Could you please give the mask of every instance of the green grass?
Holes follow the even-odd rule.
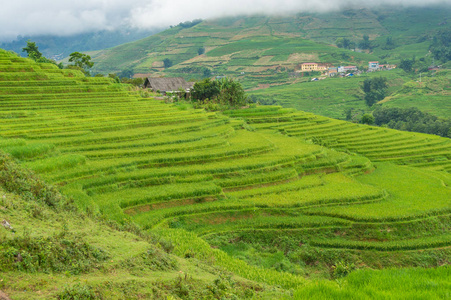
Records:
[[[57,207],[49,207],[38,197],[31,199],[23,189],[26,183],[36,190],[52,189],[34,176],[29,174],[2,154],[0,201],[3,216],[13,227],[15,232],[1,228],[0,235],[0,264],[2,271],[0,277],[0,289],[12,299],[48,299],[69,297],[81,299],[136,299],[141,297],[159,299],[184,295],[193,298],[216,297],[222,293],[235,294],[238,298],[247,299],[256,294],[263,296],[274,292],[255,283],[236,276],[225,277],[221,274],[222,268],[209,266],[203,262],[178,257],[173,254],[170,242],[159,237],[148,235],[132,225],[119,226],[75,211],[73,206],[64,203],[64,196],[52,194],[59,199],[56,203]],[[3,180],[5,173],[13,176],[8,181]],[[18,190],[12,187],[13,183],[18,183]],[[279,290],[278,295],[283,295],[285,291]],[[241,263],[242,270],[246,270],[246,266]],[[21,260],[16,259],[20,252]],[[233,287],[237,283],[240,287]]]
[[[363,99],[363,93],[361,89],[362,82],[368,77],[377,76],[387,77],[392,90],[399,89],[402,84],[406,79],[403,78],[403,71],[395,70],[390,71],[378,72],[366,75],[348,78],[329,78],[319,81],[298,83],[287,85],[272,87],[266,89],[248,92],[249,94],[265,101],[276,101],[276,103],[285,107],[290,107],[329,117],[340,119],[345,119],[345,113],[348,109],[352,109],[356,111],[370,111]]]
[[[338,207],[328,214],[358,220],[372,221],[404,219],[410,219],[417,216],[440,213],[442,211],[449,211],[451,203],[451,190],[439,177],[434,175],[434,173],[407,167],[396,167],[390,164],[386,164],[378,163],[375,170],[372,174],[359,176],[358,180],[384,190],[388,192],[389,196],[383,202],[369,204],[353,207]],[[324,209],[313,209],[309,211],[315,213],[324,212]]]
[[[376,271],[374,270],[361,270],[353,272],[347,277],[337,282],[316,281],[310,283],[296,291],[293,298],[285,298],[288,299],[341,299],[345,298],[360,299],[385,299],[393,297],[397,299],[445,299],[449,297],[451,292],[451,287],[449,283],[451,276],[449,265],[433,269],[426,270],[415,268]]]
[[[20,234],[31,223],[39,227],[30,247],[48,254],[50,263],[64,242],[58,237],[66,221],[69,231],[76,235],[68,237],[70,248],[79,248],[74,241],[87,242],[86,250],[104,249],[108,254],[108,259],[92,261],[92,269],[70,267],[63,277],[58,264],[53,264],[57,275],[33,275],[26,270],[48,270],[33,262],[19,270],[9,261],[7,291],[17,293],[22,298],[29,296],[18,278],[24,275],[31,283],[43,279],[43,298],[61,293],[97,293],[105,298],[121,298],[121,283],[133,286],[129,294],[163,298],[181,291],[195,299],[207,297],[208,284],[216,292],[215,280],[221,272],[234,274],[230,281],[223,276],[217,282],[229,281],[227,290],[243,299],[246,286],[252,286],[256,297],[263,297],[272,291],[278,298],[307,283],[305,276],[316,278],[334,278],[333,266],[340,265],[339,260],[373,268],[392,266],[432,266],[449,263],[449,205],[451,180],[447,169],[450,158],[449,140],[433,136],[353,124],[279,106],[264,106],[223,112],[207,112],[148,98],[142,98],[120,85],[76,77],[65,77],[66,71],[46,68],[25,59],[16,70],[28,69],[45,74],[59,75],[76,89],[64,94],[65,85],[49,77],[38,84],[38,90],[28,87],[23,77],[9,86],[3,76],[11,79],[11,72],[0,73],[1,91],[0,123],[2,128],[0,147],[16,157],[21,166],[32,169],[54,187],[47,186],[44,181],[28,179],[4,162],[0,163],[0,178],[7,197],[0,205],[8,211],[7,217]],[[4,245],[11,260],[26,241],[26,233],[17,242],[9,235]],[[13,56],[0,50],[0,60],[9,60],[14,70]],[[97,217],[114,227],[127,228],[129,233],[120,232],[97,221]],[[73,202],[83,214],[63,209]],[[56,245],[46,250],[41,246],[50,241]],[[70,281],[70,286],[61,289],[63,280]],[[161,270],[162,266],[171,266],[174,261],[177,267]],[[37,255],[27,249],[26,258]],[[387,160],[407,166],[378,162]],[[180,272],[191,273],[178,280]],[[80,262],[93,258],[81,255]],[[72,274],[77,270],[84,274]]]

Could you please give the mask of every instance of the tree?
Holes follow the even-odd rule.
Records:
[[[336,43],[337,47],[347,49],[353,49],[355,47],[355,43],[350,40],[346,38],[337,38]]]
[[[22,52],[27,52],[27,56],[35,61],[39,63],[50,63],[56,65],[61,69],[63,68],[63,64],[61,63],[58,64],[55,60],[49,59],[43,56],[41,52],[39,51],[37,46],[35,42],[32,42],[28,40],[27,42],[27,46],[23,48],[22,47]]]
[[[203,47],[198,48],[198,52],[197,50],[199,56],[200,55],[201,55],[205,53],[205,48]]]
[[[361,123],[363,124],[367,124],[370,125],[374,124],[375,120],[374,116],[370,114],[364,114],[361,119]]]
[[[173,64],[173,62],[168,58],[166,58],[163,60],[164,68],[168,68],[172,66]]]
[[[22,47],[22,52],[27,52],[27,56],[32,59],[36,61],[42,57],[42,53],[39,51],[37,46],[35,42],[31,42],[29,39],[27,42],[27,46],[23,48]]]
[[[391,36],[388,36],[386,39],[385,44],[382,48],[382,49],[387,50],[391,50],[395,48],[395,45],[393,40]]]
[[[414,59],[410,60],[411,59],[401,59],[401,64],[400,62],[399,68],[403,69],[406,72],[411,72],[412,70],[413,65],[415,61]]]
[[[122,71],[117,74],[120,78],[132,78],[134,74],[133,70],[129,68],[127,69],[126,69]]]
[[[209,68],[205,68],[203,72],[203,77],[211,77],[212,73],[210,69]]]
[[[216,97],[219,95],[220,89],[219,82],[217,81],[213,81],[209,78],[207,78],[203,80],[195,83],[192,90],[192,99],[202,101],[206,99],[212,99]]]
[[[369,36],[367,35],[363,35],[363,39],[360,41],[358,45],[360,49],[371,49],[371,42],[369,40]]]
[[[219,80],[212,80],[209,78],[207,78],[194,84],[192,91],[192,100],[203,101],[207,99],[220,104],[230,106],[240,106],[244,105],[248,103],[248,98],[245,94],[244,90],[239,82],[232,79],[226,78]]]
[[[369,79],[365,79],[363,83],[362,89],[365,94],[364,98],[367,105],[371,106],[377,102],[385,98],[387,86],[387,79],[384,77],[376,77]]]
[[[202,22],[202,19],[196,19],[192,21],[186,21],[182,23],[182,22],[177,25],[183,28],[189,28],[194,26]]]
[[[91,58],[89,55],[83,54],[79,52],[74,52],[70,54],[69,62],[72,62],[74,66],[81,68],[85,73],[89,72],[87,70],[93,67],[94,63],[92,61],[91,63]]]
[[[433,42],[430,47],[431,52],[433,55],[435,59],[440,60],[445,63],[450,60],[451,60],[451,29],[442,29],[437,32],[433,37]]]
[[[226,77],[220,80],[220,94],[218,95],[218,99],[219,103],[226,105],[235,106],[242,106],[248,104],[248,99],[241,85],[238,81],[235,81]]]

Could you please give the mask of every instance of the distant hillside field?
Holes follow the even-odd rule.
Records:
[[[58,297],[66,299],[91,295],[91,299],[131,297],[165,299],[169,296],[184,299],[232,297],[275,299],[303,298],[308,293],[318,299],[335,295],[366,298],[398,297],[402,286],[405,298],[412,297],[410,286],[427,298],[439,298],[449,294],[451,188],[451,141],[447,138],[350,123],[280,106],[260,106],[216,112],[194,109],[187,103],[166,103],[104,77],[85,77],[81,72],[31,61],[0,50],[0,149],[9,155],[2,158],[0,177],[2,186],[1,211],[16,229],[15,235],[3,225],[0,237],[0,266],[2,270],[0,289],[18,299]],[[72,202],[87,219],[82,218],[65,202]],[[41,179],[33,179],[24,169],[33,170]],[[408,268],[404,270],[369,271],[369,269]],[[64,209],[68,214],[57,216],[56,209]],[[43,247],[48,237],[52,243],[50,248]],[[380,282],[398,282],[398,287]],[[101,219],[113,229],[97,223]],[[366,282],[363,291],[358,277]]]
[[[401,58],[422,57],[428,54],[430,35],[440,29],[449,28],[447,18],[451,11],[450,6],[423,8],[407,8],[391,7],[371,10],[365,9],[353,9],[325,14],[299,14],[283,17],[273,17],[259,16],[224,18],[216,20],[206,20],[193,26],[177,26],[144,39],[109,49],[91,53],[96,63],[95,72],[108,73],[119,72],[128,69],[137,74],[158,76],[163,75],[177,75],[198,78],[210,72],[214,75],[225,75],[240,78],[248,88],[266,84],[274,85],[288,82],[289,73],[298,69],[302,62],[315,62],[336,65],[350,65],[367,66],[368,61],[383,60],[389,63],[399,63]],[[364,35],[368,35],[374,53],[368,54],[369,50],[354,51],[336,47],[336,39],[345,38],[355,43],[357,48]],[[169,67],[162,64],[166,58],[173,64]],[[389,37],[392,44],[385,45]]]
[[[415,107],[424,112],[443,118],[449,118],[451,114],[451,94],[450,90],[451,84],[450,72],[446,70],[430,74],[424,73],[421,82],[418,74],[414,76],[399,69],[376,72],[345,78],[329,78],[318,81],[308,81],[271,87],[263,89],[252,90],[248,92],[254,101],[258,101],[264,104],[275,104],[307,111],[326,116],[339,119],[345,119],[346,112],[351,109],[355,112],[371,112],[372,108],[368,107],[365,102],[362,87],[364,80],[376,77],[385,77],[389,86],[386,98],[377,104],[383,107],[393,107],[404,108]]]
[[[445,75],[438,79],[431,78],[435,75],[427,70],[429,66],[440,63],[431,56],[430,47],[438,31],[451,28],[446,17],[451,14],[450,6],[421,8],[404,8],[394,7],[374,9],[353,9],[325,14],[299,14],[281,17],[256,16],[224,18],[193,23],[189,26],[177,26],[141,40],[116,47],[90,53],[95,61],[94,72],[132,74],[137,77],[159,76],[181,76],[188,80],[198,80],[208,77],[225,76],[238,79],[256,103],[280,105],[330,117],[344,119],[349,110],[353,110],[353,115],[360,116],[365,113],[371,113],[373,109],[366,105],[361,87],[365,79],[380,76],[387,78],[389,87],[386,99],[378,103],[384,107],[415,108],[441,118],[448,118],[451,113],[449,105],[449,76]],[[315,62],[326,66],[356,66],[361,70],[367,69],[369,61],[398,65],[398,69],[370,74],[363,73],[351,78],[329,78],[319,72],[301,72],[301,63]],[[399,66],[402,60],[414,60],[416,73],[403,71]],[[355,45],[348,49],[336,47],[340,39],[346,39]],[[359,49],[364,35],[369,37],[370,49]],[[423,83],[415,88],[415,82],[420,81],[420,72],[423,76]],[[324,80],[310,82],[317,77]]]

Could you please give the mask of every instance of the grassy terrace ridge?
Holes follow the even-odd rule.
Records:
[[[1,247],[7,247],[9,256],[2,256],[1,266],[10,278],[0,286],[17,299],[42,298],[63,293],[91,293],[119,299],[127,292],[124,285],[133,283],[131,293],[196,299],[218,289],[214,276],[226,285],[221,293],[232,293],[241,298],[261,297],[267,299],[299,296],[297,289],[316,289],[309,283],[319,279],[337,279],[357,268],[437,267],[449,264],[451,240],[449,235],[451,198],[451,142],[447,139],[349,123],[277,106],[259,107],[215,113],[192,109],[181,103],[169,104],[150,98],[143,98],[122,86],[106,81],[100,86],[89,84],[98,79],[86,78],[74,71],[71,77],[66,71],[49,68],[0,50],[0,61],[7,62],[8,72],[0,72],[0,103],[9,105],[0,105],[0,149],[19,162],[21,168],[31,169],[66,198],[75,204],[90,222],[85,230],[75,212],[67,212],[59,216],[48,193],[37,194],[45,199],[44,213],[39,212],[40,203],[32,199],[26,189],[10,189],[18,179],[8,180],[11,168],[3,162],[3,198],[0,211],[17,229],[15,234],[3,231]],[[21,252],[33,239],[54,238],[56,244],[62,243],[59,233],[61,227],[69,234],[81,232],[86,249],[95,254],[96,271],[80,267],[76,270],[45,269],[34,261],[32,252]],[[134,228],[140,237],[105,229],[95,221],[99,216],[118,227]],[[56,75],[40,79],[39,92],[28,86],[26,82],[36,80],[33,72]],[[133,248],[139,263],[123,252],[134,240],[142,242],[142,247]],[[151,265],[166,262],[161,274],[147,265],[145,253],[153,253]],[[24,267],[17,259],[19,253],[28,253],[32,268]],[[24,228],[33,223],[26,218],[36,219],[39,229],[30,237]],[[34,284],[24,293],[24,286],[16,280],[22,276]],[[187,267],[188,275],[180,277],[176,265]],[[61,276],[69,277],[69,285],[61,290]],[[435,272],[449,276],[449,267],[440,267]],[[142,277],[162,276],[160,281],[145,281]],[[78,237],[72,236],[69,244],[79,248]],[[23,70],[32,78],[11,75],[15,71],[19,73]],[[78,89],[64,89],[66,80]],[[337,287],[326,283],[317,283],[328,285],[332,294]],[[51,292],[54,280],[60,288]],[[387,270],[384,276],[389,279],[394,274]],[[101,234],[111,232],[111,240]],[[23,203],[28,203],[25,210],[19,209]],[[245,289],[251,289],[253,294],[244,294]],[[352,276],[348,288],[353,289]],[[87,232],[96,227],[92,236]],[[108,295],[108,283],[113,287]],[[37,290],[45,291],[41,298]],[[44,226],[53,228],[46,233]],[[114,271],[120,276],[113,280]]]

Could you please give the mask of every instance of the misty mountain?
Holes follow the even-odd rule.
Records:
[[[22,52],[22,48],[25,47],[28,40],[35,42],[45,57],[57,60],[63,59],[65,57],[69,56],[70,53],[77,51],[82,52],[98,50],[112,47],[140,39],[162,31],[157,29],[146,30],[133,29],[129,28],[125,29],[111,31],[107,30],[91,32],[69,36],[44,35],[28,36],[18,36],[17,39],[11,42],[0,44],[0,48],[7,50],[11,50],[25,57],[25,53]]]

